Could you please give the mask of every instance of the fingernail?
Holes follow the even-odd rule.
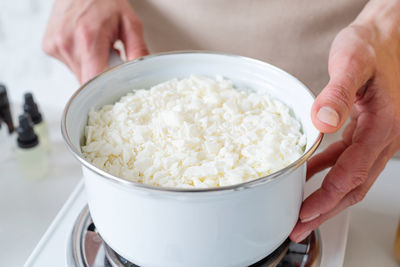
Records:
[[[313,230],[309,230],[303,233],[304,234],[299,235],[297,239],[296,238],[296,243],[298,243],[302,241],[308,236],[309,236],[312,231]]]
[[[316,214],[315,214],[307,218],[301,219],[301,222],[304,223],[311,221],[315,219],[321,215],[318,213]]]
[[[317,117],[320,121],[332,126],[335,127],[338,125],[339,121],[339,116],[337,112],[333,109],[327,106],[325,106],[320,108],[317,114]]]

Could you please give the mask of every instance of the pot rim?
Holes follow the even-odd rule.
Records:
[[[266,176],[242,183],[227,186],[206,188],[182,188],[164,187],[144,184],[139,182],[128,180],[124,178],[112,175],[98,168],[82,157],[73,144],[67,132],[66,119],[71,104],[86,87],[89,84],[94,80],[102,76],[131,64],[135,64],[141,61],[157,57],[164,56],[188,54],[201,54],[225,56],[238,58],[250,62],[266,65],[273,68],[277,71],[282,72],[301,84],[308,93],[315,99],[315,95],[300,81],[295,77],[285,71],[266,62],[248,57],[232,54],[209,51],[189,50],[185,50],[179,51],[157,53],[142,57],[123,63],[100,73],[82,85],[80,87],[69,99],[64,109],[61,122],[61,130],[63,138],[66,143],[68,148],[72,153],[80,162],[84,166],[107,180],[123,186],[128,186],[145,190],[169,192],[182,193],[200,193],[222,191],[240,191],[244,189],[250,188],[273,181],[282,176],[284,176],[290,173],[307,161],[316,150],[320,144],[324,135],[321,131],[313,144],[301,157],[284,168]]]

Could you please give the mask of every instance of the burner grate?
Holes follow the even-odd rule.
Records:
[[[83,267],[99,267],[103,266],[108,267],[139,267],[119,255],[106,244],[100,237],[92,220],[87,205],[82,211],[77,220],[73,229],[70,241],[70,245],[67,252],[73,256],[68,258],[72,262],[68,262],[68,266]],[[320,266],[321,258],[321,241],[319,231],[315,230],[303,242],[299,243],[292,242],[288,239],[283,242],[276,250],[265,258],[249,267],[316,267]]]

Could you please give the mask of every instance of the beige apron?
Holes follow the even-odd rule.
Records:
[[[286,0],[131,0],[133,8],[143,23],[145,38],[151,52],[159,52],[177,50],[189,50],[194,49],[218,51],[237,54],[256,58],[270,63],[284,69],[304,82],[315,94],[319,93],[326,84],[328,80],[327,64],[330,45],[337,33],[355,19],[368,0],[335,0],[331,1],[315,0],[302,1]],[[332,135],[325,135],[322,148],[340,137],[340,133]]]
[[[248,56],[266,61],[283,69],[297,77],[316,93],[322,89],[328,80],[327,67],[327,62],[330,45],[336,34],[353,20],[362,9],[367,0],[335,0],[331,1],[315,0],[302,1],[286,0],[132,0],[132,6],[143,23],[146,40],[151,51],[156,52],[195,49],[218,51]]]

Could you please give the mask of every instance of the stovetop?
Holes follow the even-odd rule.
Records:
[[[97,231],[96,227],[91,218],[89,210],[86,205],[77,218],[69,239],[69,244],[67,247],[67,260],[68,266],[81,267],[140,267],[124,258],[117,253],[103,241],[100,235]],[[288,267],[292,266],[305,267],[319,267],[321,259],[321,240],[319,230],[315,230],[303,242],[299,243],[290,242],[290,239],[285,240],[275,251],[258,262],[251,265],[250,267]]]
[[[71,251],[71,238],[75,224],[80,215],[83,216],[86,205],[86,197],[82,181],[74,191],[49,228],[27,261],[24,266],[30,267],[41,266],[72,266],[73,258]],[[320,266],[327,267],[333,267],[342,266],[347,237],[349,218],[349,211],[345,211],[323,224],[315,235],[316,238],[319,234],[321,238],[319,245],[321,249]],[[99,246],[103,245],[104,256],[106,247],[102,243],[101,239],[99,239]],[[90,217],[87,222],[93,231],[95,226],[90,226]],[[100,237],[95,234],[91,237],[95,239]],[[269,265],[258,265],[263,267]],[[101,253],[96,255],[101,257]],[[104,267],[104,257],[102,259]],[[281,265],[282,266],[292,266],[290,265]],[[130,267],[135,265],[126,265]]]

